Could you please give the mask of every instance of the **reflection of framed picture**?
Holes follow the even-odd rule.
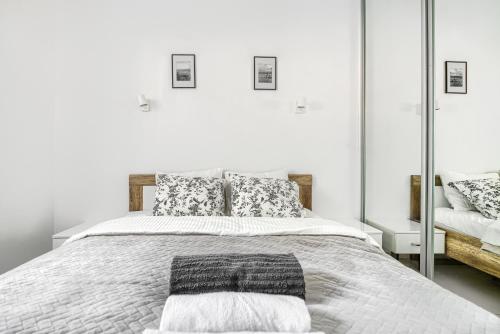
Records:
[[[172,54],[172,88],[196,88],[196,78],[195,55],[193,54]]]
[[[463,61],[445,61],[446,81],[445,93],[463,94],[467,94],[467,62]]]
[[[277,90],[277,57],[266,57],[254,56],[254,90]]]

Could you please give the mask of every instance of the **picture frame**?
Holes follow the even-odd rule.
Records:
[[[254,56],[254,90],[277,90],[277,57],[263,56]]]
[[[467,94],[467,81],[468,77],[467,70],[467,61],[445,61],[445,71],[446,75],[445,86],[445,93],[452,94]]]
[[[171,54],[172,80],[172,88],[196,88],[196,58],[195,54]]]

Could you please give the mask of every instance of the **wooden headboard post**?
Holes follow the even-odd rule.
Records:
[[[303,206],[308,209],[312,211],[312,175],[308,174],[288,174],[289,180],[294,181],[299,185],[299,198]]]
[[[133,174],[129,176],[129,211],[139,211],[143,210],[143,190],[144,186],[156,186],[156,181],[155,174]],[[304,207],[308,209],[312,209],[312,175],[308,174],[289,174],[289,180],[294,181],[299,185],[299,194],[300,200]]]
[[[129,176],[129,211],[139,211],[143,210],[143,186],[156,186],[156,181],[155,174],[134,174]]]
[[[421,175],[411,175],[410,184],[411,182],[410,201],[410,219],[418,222],[420,221],[421,205]],[[435,186],[442,186],[441,180],[439,176],[435,176]]]

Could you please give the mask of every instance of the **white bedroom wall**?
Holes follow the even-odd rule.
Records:
[[[51,8],[49,1],[3,0],[0,4],[0,182],[0,274],[30,259],[51,249],[51,235],[53,230],[51,177],[53,92],[52,87],[52,48],[51,37],[52,33]]]
[[[187,170],[217,167],[246,170],[263,170],[282,168],[314,174],[313,206],[317,212],[327,217],[353,217],[358,215],[359,197],[358,89],[359,67],[359,2],[347,0],[326,1],[322,0],[266,1],[262,0],[110,1],[60,1],[57,9],[56,78],[55,135],[55,230],[61,230],[86,220],[100,220],[124,214],[128,208],[127,174],[160,170]],[[196,53],[198,89],[176,90],[171,88],[170,57],[171,53]],[[253,91],[253,59],[255,55],[278,56],[278,91]],[[291,112],[298,96],[306,96],[311,105],[309,113],[297,116]],[[143,114],[138,110],[136,96],[141,92],[152,99],[152,112]]]
[[[418,114],[420,101],[420,0],[368,0],[368,17],[368,139],[368,218],[393,217],[402,221],[409,216],[409,174],[420,174],[420,118]],[[435,145],[436,171],[449,170],[468,172],[482,172],[500,169],[500,153],[496,147],[500,140],[500,132],[496,130],[500,120],[500,112],[497,101],[500,67],[494,65],[496,60],[500,58],[500,2],[496,0],[436,0],[436,96],[440,109],[436,114]],[[444,94],[444,64],[446,60],[468,60],[468,95]]]
[[[498,147],[500,136],[498,129],[500,122],[500,107],[498,103],[500,68],[496,63],[500,57],[500,0],[490,0],[469,1],[465,0],[441,0],[436,2],[436,54],[437,72],[436,83],[437,95],[441,109],[436,116],[436,169],[438,173],[443,170],[451,170],[472,173],[500,170],[500,151]],[[444,63],[448,60],[468,61],[468,91],[466,95],[444,93]]]

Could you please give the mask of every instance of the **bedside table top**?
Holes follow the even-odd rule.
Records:
[[[51,239],[67,239],[74,235],[83,231],[97,224],[94,220],[89,222],[85,222],[77,225],[53,235]]]
[[[376,228],[367,224],[361,222],[357,219],[353,218],[348,218],[350,219],[335,219],[338,223],[361,230],[367,233],[382,233],[382,230]]]
[[[417,222],[413,221],[409,219],[381,218],[377,218],[375,219],[368,219],[368,224],[374,227],[382,230],[391,232],[399,234],[416,234],[420,233],[421,229],[421,224]],[[433,229],[436,234],[445,234],[445,231],[436,228]]]

